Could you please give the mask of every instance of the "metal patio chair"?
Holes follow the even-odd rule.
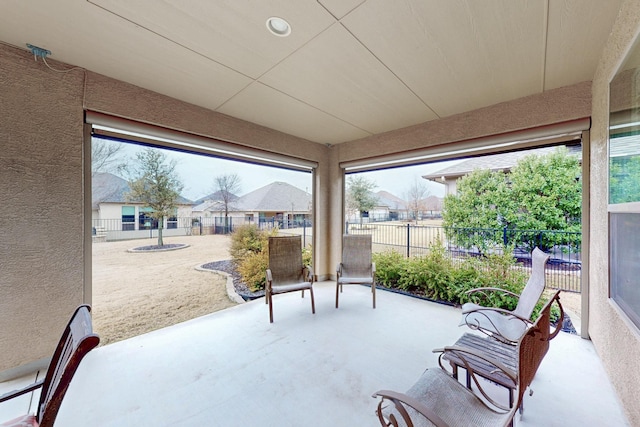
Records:
[[[311,299],[312,313],[315,314],[315,309],[313,289],[314,276],[313,271],[310,266],[304,266],[302,260],[302,255],[301,236],[288,236],[284,237],[269,237],[268,245],[269,253],[269,265],[266,271],[265,302],[269,307],[270,322],[273,323],[273,295],[298,291],[302,291],[302,297],[304,297],[304,291],[308,289],[310,293]]]
[[[511,369],[502,363],[475,349],[453,346],[433,351],[441,353],[439,361],[440,366],[427,369],[413,386],[405,394],[388,390],[381,390],[373,394],[374,399],[380,397],[376,412],[382,426],[406,427],[431,426],[443,427],[448,426],[462,426],[491,427],[511,425],[515,414],[521,405],[527,385],[531,383],[536,371],[548,348],[548,330],[546,333],[536,326],[532,326],[521,336],[516,345],[517,369]],[[516,384],[516,403],[510,407],[495,401],[483,386],[491,383],[481,382],[472,365],[467,360],[470,356],[492,367],[493,372],[500,372]],[[468,389],[449,373],[442,362],[445,356],[456,357],[467,371],[475,386],[475,392]]]
[[[376,306],[375,265],[372,261],[372,239],[371,235],[348,235],[344,234],[342,240],[342,261],[337,265],[336,272],[336,301],[335,305],[338,309],[339,301],[339,293],[342,292],[344,284],[349,284],[370,285],[374,310]]]
[[[15,390],[0,396],[0,403],[28,393],[41,388],[39,402],[35,414],[27,414],[1,424],[2,427],[53,427],[57,415],[61,404],[74,375],[80,363],[87,353],[97,346],[100,340],[93,332],[89,305],[81,305],[75,311],[60,339],[46,373],[44,380],[36,382],[19,390]]]
[[[512,311],[494,307],[490,307],[470,302],[462,305],[462,320],[460,325],[466,325],[470,328],[486,334],[504,342],[515,343],[532,323],[530,317],[546,286],[545,265],[550,255],[535,247],[531,255],[532,264],[531,275],[520,296],[504,289],[490,287],[476,288],[466,292],[473,297],[479,297],[489,300],[490,293],[499,293],[517,298],[518,302],[516,308]]]

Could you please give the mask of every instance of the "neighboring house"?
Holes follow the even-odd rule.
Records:
[[[224,216],[225,206],[224,197],[222,191],[217,191],[195,201],[192,209],[191,216],[194,218],[203,218]],[[227,208],[230,214],[237,209],[236,204],[239,197],[235,194],[229,193],[229,202]]]
[[[110,173],[96,173],[92,178],[92,220],[93,234],[99,240],[118,240],[153,236],[153,230],[158,229],[158,222],[149,216],[150,209],[142,203],[127,198],[130,188],[126,180]],[[163,235],[167,236],[176,235],[184,235],[191,226],[191,212],[193,203],[189,200],[180,196],[177,202],[177,208],[174,216],[164,219],[163,230]]]
[[[382,190],[373,194],[377,200],[377,204],[373,209],[366,213],[362,220],[364,222],[368,222],[412,219],[412,213],[407,201],[387,191]],[[438,216],[441,214],[442,206],[442,199],[435,196],[430,196],[420,201],[419,218]],[[358,211],[346,212],[346,219],[350,222],[360,222],[360,216]]]
[[[443,204],[443,198],[435,196],[429,196],[420,203],[423,207],[421,214],[421,218],[426,218],[441,217]]]
[[[530,150],[518,151],[498,154],[475,157],[466,160],[449,167],[438,170],[427,175],[423,175],[422,178],[445,185],[445,195],[456,194],[457,190],[457,180],[477,169],[485,170],[509,172],[517,163],[523,157],[533,154],[543,155],[551,153],[555,151],[558,147],[553,146]],[[581,155],[581,147],[578,145],[566,146],[570,154]]]
[[[371,221],[390,220],[406,219],[408,214],[407,211],[407,202],[404,200],[386,191],[382,190],[375,193],[378,201],[377,205],[369,213],[369,218]]]
[[[304,220],[310,220],[311,216],[312,198],[311,194],[285,182],[274,182],[235,199],[229,212],[229,216],[233,225],[248,223],[259,223],[270,222],[277,225],[281,228],[289,228],[301,226]],[[224,203],[214,197],[208,196],[200,200],[209,199],[193,208],[192,214],[194,218],[201,218],[214,217],[219,218],[224,217]]]

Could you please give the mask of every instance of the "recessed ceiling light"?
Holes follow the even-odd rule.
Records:
[[[270,17],[266,22],[266,26],[271,33],[277,36],[284,37],[290,35],[291,31],[291,27],[287,21],[282,18],[278,17]]]

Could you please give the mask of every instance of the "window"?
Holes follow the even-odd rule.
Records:
[[[122,206],[122,231],[128,231],[135,230],[135,206]]]
[[[140,208],[138,218],[139,225],[139,229],[158,229],[158,221],[150,216],[152,209],[147,207],[143,208]]]
[[[168,218],[167,223],[167,229],[177,229],[178,220],[177,215],[177,210]]]
[[[640,329],[640,284],[637,279],[640,275],[640,207],[640,69],[637,65],[640,57],[640,44],[636,44],[610,84],[609,157],[609,203],[608,207],[609,221],[609,296],[634,324]]]

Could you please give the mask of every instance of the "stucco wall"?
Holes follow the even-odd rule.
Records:
[[[86,263],[90,263],[91,246],[85,244],[86,239],[84,214],[86,177],[83,173],[83,112],[85,108],[113,115],[311,160],[321,163],[316,173],[316,201],[320,214],[329,209],[327,164],[328,147],[198,107],[88,71],[75,70],[63,75],[49,70],[29,52],[0,44],[0,153],[0,198],[3,202],[0,211],[5,224],[0,242],[0,346],[0,379],[21,373],[20,368],[50,357],[62,330],[74,308],[85,299],[85,284],[90,284],[90,277],[85,277]],[[316,249],[317,272],[328,275],[326,239],[319,239]],[[321,234],[328,225],[327,221],[318,221],[316,232]],[[63,68],[67,65],[51,60],[53,67]]]
[[[629,49],[640,29],[640,2],[633,0],[626,0],[623,4],[603,54],[593,81],[593,103],[591,137],[591,201],[590,290],[589,307],[590,311],[589,334],[622,402],[631,425],[640,425],[640,406],[638,402],[637,392],[640,381],[640,335],[635,327],[630,324],[609,298],[608,261],[608,217],[607,212],[608,190],[607,138],[608,130],[609,83]]]
[[[76,306],[83,302],[83,176],[82,172],[83,122],[82,98],[83,72],[78,70],[63,74],[48,71],[42,63],[35,63],[32,55],[0,45],[0,187],[0,215],[3,219],[0,248],[0,371],[51,356],[62,330]]]
[[[526,129],[587,117],[591,114],[591,82],[584,82],[564,87],[542,93],[456,115],[337,145],[339,161],[341,162],[423,148]]]

